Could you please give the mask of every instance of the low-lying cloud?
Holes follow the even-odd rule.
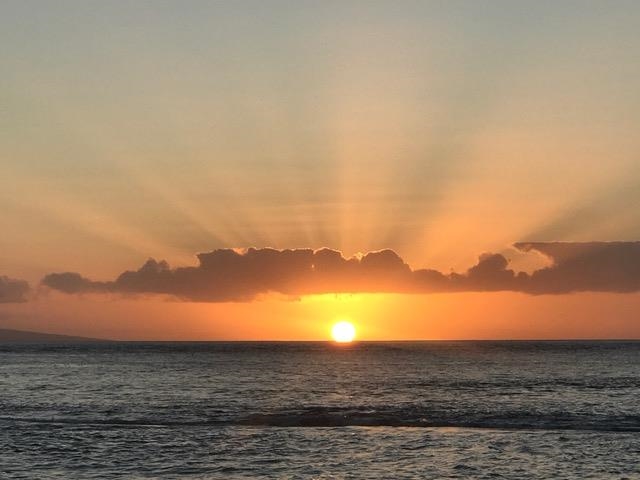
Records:
[[[13,279],[6,276],[0,276],[0,303],[19,303],[28,301],[28,296],[30,289],[28,282],[21,280]]]
[[[250,301],[260,294],[275,293],[294,296],[327,293],[423,293],[477,291],[512,291],[533,294],[558,294],[583,291],[618,292],[640,292],[640,242],[540,243],[515,243],[515,248],[525,252],[536,251],[550,258],[551,265],[529,274],[510,270],[508,260],[501,254],[483,254],[475,265],[463,273],[445,273],[428,269],[412,269],[392,249],[371,252],[359,257],[345,258],[337,250],[250,248],[242,252],[230,249],[220,249],[197,255],[199,265],[191,267],[172,268],[164,261],[149,260],[138,270],[124,272],[114,281],[92,281],[76,273],[53,273],[46,276],[41,283],[53,289],[70,294],[90,293],[165,294],[189,301],[223,302],[228,301]]]
[[[533,272],[526,283],[528,293],[567,293],[579,291],[624,292],[635,292],[640,290],[640,242],[597,242],[577,243],[555,242],[550,243],[533,242],[529,243],[518,243],[513,246],[523,251],[535,250],[552,259],[554,263],[549,267]]]

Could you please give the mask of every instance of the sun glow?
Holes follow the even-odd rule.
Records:
[[[353,324],[347,321],[340,321],[333,325],[332,330],[332,336],[335,341],[339,343],[347,343],[351,342],[355,338],[356,330]]]

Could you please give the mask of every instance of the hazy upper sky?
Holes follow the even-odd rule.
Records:
[[[4,1],[0,7],[0,274],[36,283],[48,272],[77,271],[96,279],[109,279],[154,257],[178,266],[196,264],[194,253],[222,247],[333,247],[348,255],[384,248],[396,250],[411,266],[463,271],[484,251],[505,252],[517,241],[635,240],[640,238],[640,136],[636,133],[640,120],[640,3],[636,1],[392,1],[385,2],[173,1]]]

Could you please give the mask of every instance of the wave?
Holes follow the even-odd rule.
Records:
[[[245,425],[285,427],[341,427],[339,426],[440,428],[447,427],[497,429],[576,430],[616,431],[631,432],[640,431],[640,415],[584,415],[564,412],[548,414],[513,412],[489,415],[445,414],[430,415],[419,409],[396,409],[378,410],[311,408],[301,411],[283,411],[249,415],[241,419],[239,423]]]
[[[7,423],[23,423],[49,425],[96,426],[107,428],[172,427],[222,427],[226,426],[303,428],[308,427],[326,428],[331,427],[398,427],[421,428],[461,428],[515,430],[562,430],[620,432],[640,432],[640,415],[593,415],[561,412],[544,414],[523,412],[509,412],[486,415],[462,415],[448,414],[430,415],[416,408],[386,408],[381,409],[355,408],[309,407],[309,408],[253,413],[234,417],[193,419],[170,419],[161,417],[149,418],[94,418],[66,416],[52,417],[24,417],[2,416],[0,422]]]

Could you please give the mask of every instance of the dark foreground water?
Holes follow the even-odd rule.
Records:
[[[0,345],[0,479],[224,478],[494,478],[605,479],[640,478],[640,342],[427,342],[423,343],[363,343],[346,346],[319,343],[127,343],[72,345]]]

